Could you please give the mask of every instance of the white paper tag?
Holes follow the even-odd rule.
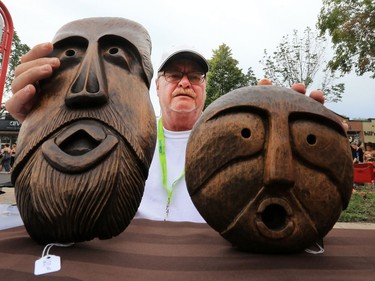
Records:
[[[59,256],[51,255],[46,255],[35,261],[34,275],[38,275],[45,274],[58,271],[61,269],[61,261]]]

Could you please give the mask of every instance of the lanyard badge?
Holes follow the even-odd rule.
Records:
[[[166,155],[165,140],[164,131],[161,117],[158,121],[158,133],[157,137],[158,141],[158,148],[159,156],[162,172],[162,181],[164,188],[168,194],[166,208],[166,215],[164,220],[167,220],[169,214],[169,210],[170,204],[174,189],[177,183],[184,177],[185,173],[185,169],[184,168],[180,176],[172,183],[171,187],[168,187],[168,179],[167,162]]]

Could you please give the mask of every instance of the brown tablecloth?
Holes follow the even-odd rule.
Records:
[[[321,255],[302,253],[290,255],[265,255],[245,253],[235,249],[217,233],[205,224],[162,222],[143,220],[133,220],[130,226],[119,236],[109,240],[96,240],[77,244],[69,248],[52,247],[50,254],[61,256],[62,267],[60,271],[38,276],[33,275],[35,260],[41,256],[44,247],[32,241],[23,227],[19,227],[0,231],[0,281],[18,280],[164,280],[215,280],[315,280],[375,280],[375,230],[361,230],[333,229],[324,240],[325,244],[325,253]]]

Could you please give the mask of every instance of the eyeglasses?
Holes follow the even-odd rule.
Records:
[[[201,72],[188,72],[170,71],[164,71],[162,75],[164,76],[167,82],[172,83],[176,83],[180,82],[184,75],[186,75],[191,84],[196,84],[194,85],[200,84],[203,82],[206,76],[206,74]]]

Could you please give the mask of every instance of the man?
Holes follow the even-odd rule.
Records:
[[[206,95],[206,77],[209,67],[205,58],[196,51],[188,49],[180,49],[165,56],[159,68],[156,83],[156,88],[161,110],[161,117],[158,121],[158,141],[142,200],[136,216],[160,220],[205,222],[194,206],[187,191],[184,175],[185,151],[189,136],[192,128],[201,115],[204,106]]]
[[[205,222],[192,203],[186,188],[184,176],[185,150],[189,135],[192,128],[201,115],[204,106],[206,95],[206,74],[208,70],[208,64],[204,57],[193,50],[179,49],[164,58],[158,70],[158,75],[156,81],[156,87],[161,109],[161,118],[158,122],[158,142],[151,165],[148,179],[146,183],[144,195],[136,217],[158,220]],[[61,65],[57,58],[45,57],[53,51],[53,44],[45,43],[36,46],[21,58],[21,64],[16,68],[14,80],[12,84],[13,97],[6,102],[6,107],[13,117],[22,122],[30,111],[37,96],[38,81],[51,76],[54,70]]]

